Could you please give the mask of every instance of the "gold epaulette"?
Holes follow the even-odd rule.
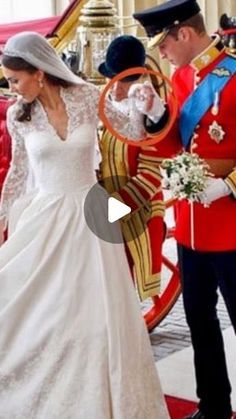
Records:
[[[236,198],[236,169],[230,173],[227,177],[227,178],[224,179],[227,184],[229,187],[234,197]]]
[[[228,55],[236,59],[236,50],[235,48],[231,48],[227,47],[225,51],[227,55]]]

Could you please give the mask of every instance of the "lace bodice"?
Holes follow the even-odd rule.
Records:
[[[61,89],[61,95],[66,107],[68,118],[68,130],[66,140],[62,141],[49,121],[43,107],[37,99],[32,109],[31,121],[23,122],[16,121],[16,115],[19,105],[19,101],[8,109],[7,122],[12,139],[12,159],[11,166],[5,181],[2,194],[0,214],[0,218],[7,221],[10,208],[14,201],[30,189],[45,191],[51,193],[69,193],[92,184],[96,181],[94,171],[94,155],[98,117],[99,89],[92,84],[84,83],[79,86]],[[125,132],[127,136],[134,138],[143,135],[143,127],[141,123],[139,127],[112,106],[107,98],[106,112],[115,129]]]

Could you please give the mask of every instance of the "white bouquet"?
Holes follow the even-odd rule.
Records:
[[[162,166],[165,170],[163,181],[163,187],[171,190],[175,198],[180,199],[186,199],[192,202],[194,201],[199,202],[198,194],[204,190],[211,175],[208,164],[195,153],[185,152],[175,157],[170,159],[166,159],[162,162]]]

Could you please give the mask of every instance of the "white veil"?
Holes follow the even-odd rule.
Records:
[[[46,73],[74,84],[80,84],[85,82],[82,79],[74,74],[64,63],[56,51],[43,36],[35,32],[25,31],[26,32],[21,32],[9,38],[3,50],[3,54],[9,56],[22,58],[37,69],[42,70]]]
[[[32,65],[37,69],[41,70],[48,74],[56,77],[76,85],[82,84],[86,83],[82,79],[74,74],[64,63],[56,51],[47,41],[44,37],[35,32],[27,32],[29,31],[19,33],[9,38],[2,52],[4,55],[23,59],[28,63]],[[11,213],[9,226],[10,230],[14,228],[15,223],[22,211],[33,197],[36,192],[37,187],[35,183],[34,175],[31,167],[29,163],[28,168],[28,175],[26,181],[26,193],[18,200],[18,204],[12,208]]]

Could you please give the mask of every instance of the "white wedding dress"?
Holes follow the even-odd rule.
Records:
[[[83,209],[86,194],[96,181],[93,168],[94,146],[97,121],[97,88],[86,84],[75,88],[61,89],[61,94],[66,106],[69,122],[67,138],[63,142],[48,121],[42,105],[38,102],[34,105],[31,122],[20,123],[15,120],[17,104],[11,107],[9,113],[9,128],[14,142],[12,165],[4,186],[1,215],[9,219],[10,237],[0,249],[0,419],[167,419],[168,415],[156,371],[147,334],[133,286],[122,244],[109,244],[96,237],[86,225]],[[98,196],[96,212],[104,210]],[[33,178],[32,185],[29,189],[29,177]]]

